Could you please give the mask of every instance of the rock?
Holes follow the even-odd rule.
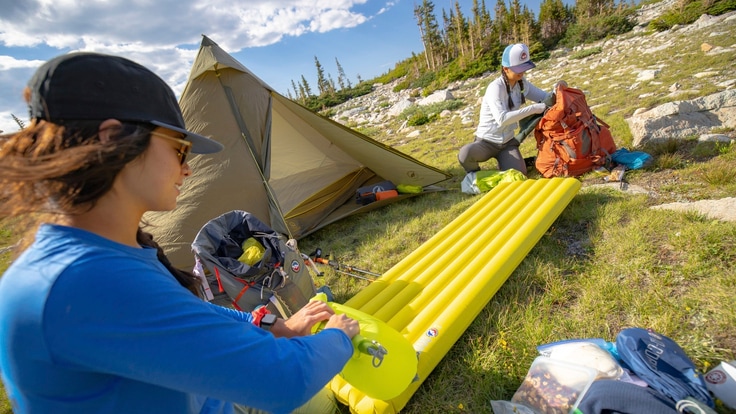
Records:
[[[408,99],[404,99],[396,103],[388,110],[387,114],[390,116],[395,117],[399,115],[405,110],[412,106],[414,103]]]
[[[705,71],[707,72],[702,72],[692,75],[696,78],[712,77],[719,74],[715,71]]]
[[[633,137],[633,146],[637,147],[645,142],[678,138],[682,138],[709,133],[713,128],[736,128],[736,90],[731,89],[704,97],[686,101],[677,101],[666,103],[647,111],[636,111],[630,118],[626,119]]]
[[[453,100],[454,98],[453,94],[447,89],[441,90],[436,91],[430,95],[416,102],[417,105],[421,106],[425,106],[450,100]]]
[[[645,81],[654,79],[662,72],[659,70],[642,70],[638,75],[636,79],[638,81]]]
[[[731,142],[732,140],[729,136],[722,134],[703,134],[698,137],[698,141],[703,142]]]
[[[649,207],[653,209],[665,209],[677,211],[691,211],[698,212],[705,215],[710,218],[728,221],[736,221],[736,198],[731,197],[717,200],[701,200],[693,202],[676,202]]]
[[[700,49],[704,52],[708,52],[713,49],[713,46],[707,43],[702,43]]]

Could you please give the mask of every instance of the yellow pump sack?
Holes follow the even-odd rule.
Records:
[[[259,262],[262,259],[265,252],[265,249],[261,243],[252,237],[245,240],[242,245],[243,253],[237,260],[241,262],[250,266],[252,266]]]
[[[360,333],[353,338],[354,354],[344,367],[340,375],[347,382],[370,397],[382,400],[389,400],[401,394],[416,377],[418,361],[416,352],[410,342],[402,335],[384,322],[368,314],[341,304],[327,301],[325,293],[319,293],[310,300],[320,300],[327,303],[337,314],[344,314],[358,321],[360,326]],[[313,331],[321,330],[326,321],[314,326]]]

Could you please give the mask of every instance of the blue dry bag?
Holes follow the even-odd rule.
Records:
[[[624,165],[629,171],[649,166],[653,160],[651,155],[641,151],[629,151],[625,148],[621,148],[613,153],[611,156],[611,160],[618,164]]]

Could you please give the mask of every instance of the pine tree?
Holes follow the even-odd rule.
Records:
[[[304,75],[301,76],[301,80],[300,91],[301,91],[305,101],[311,96],[312,96],[312,92],[310,87],[307,81],[304,76]]]
[[[329,85],[327,80],[322,66],[316,56],[314,56],[315,64],[317,71],[317,85],[320,95],[322,95],[329,92]]]
[[[521,5],[519,0],[511,0],[511,4],[509,10],[509,12],[507,16],[508,26],[510,30],[510,35],[507,43],[511,44],[520,42],[521,36],[521,32],[522,10]]]
[[[441,58],[438,56],[441,43],[441,36],[439,32],[439,27],[434,14],[434,4],[428,0],[423,0],[422,5],[415,6],[414,13],[420,30],[420,34],[424,47],[427,66],[429,70],[435,70]]]
[[[295,95],[297,99],[302,99],[302,97],[299,93],[299,90],[296,84],[292,78],[291,83],[291,85]]]
[[[497,2],[494,11],[495,15],[494,22],[494,27],[496,28],[498,35],[498,42],[502,44],[506,44],[510,43],[508,34],[510,30],[508,26],[508,10],[506,4],[504,0],[497,0]]]
[[[484,1],[486,0],[481,0],[481,3],[479,7],[479,13],[477,23],[478,29],[477,29],[480,35],[479,40],[480,53],[484,53],[491,50],[492,45],[496,44],[495,37],[495,31],[492,19]]]
[[[467,52],[473,54],[470,50],[470,42],[469,27],[461,10],[459,1],[456,0],[455,5],[454,20],[454,26],[456,31],[455,36],[455,42],[459,51],[460,56],[465,56]]]
[[[304,87],[304,83],[299,83],[299,92],[298,97],[299,95],[299,100],[302,104],[306,103],[307,95]],[[307,82],[306,81],[302,75],[302,78],[303,82]]]
[[[457,48],[454,39],[455,37],[454,16],[451,10],[449,14],[442,8],[443,24],[443,29],[441,33],[442,39],[442,52],[444,55],[443,60],[448,61],[456,56],[457,56]]]
[[[336,91],[336,86],[331,74],[328,74],[327,81],[327,94],[334,95]]]
[[[575,15],[579,22],[585,22],[597,16],[606,16],[611,14],[615,9],[615,0],[577,0],[575,6]]]
[[[342,66],[337,58],[335,58],[338,74],[338,84],[340,88],[341,91],[351,87],[350,82],[345,73]]]
[[[540,34],[543,45],[548,48],[554,47],[564,37],[565,33],[574,20],[574,12],[570,7],[563,4],[562,0],[543,0],[540,6],[540,11],[538,24],[540,28]]]
[[[537,40],[538,36],[538,27],[534,19],[534,15],[525,4],[522,8],[520,23],[520,41],[528,45],[532,45]]]

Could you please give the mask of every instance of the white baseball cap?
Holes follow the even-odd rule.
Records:
[[[537,66],[530,60],[529,48],[524,44],[521,43],[517,44],[508,45],[503,52],[502,61],[502,66],[510,69],[517,74],[522,73]]]

